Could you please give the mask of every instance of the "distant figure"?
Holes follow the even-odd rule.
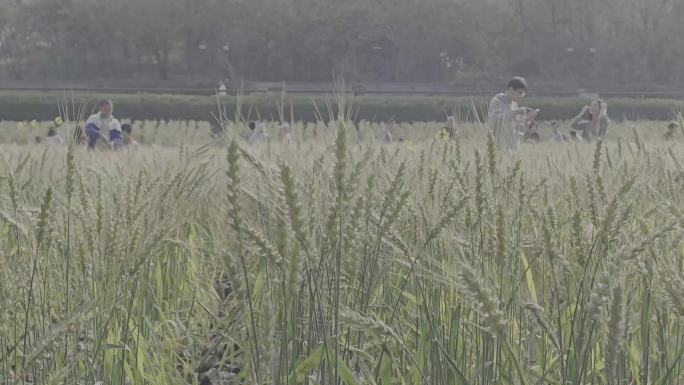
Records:
[[[448,116],[447,121],[447,125],[442,129],[446,131],[448,138],[453,140],[455,138],[456,126],[456,121],[454,117],[452,116]]]
[[[674,135],[678,126],[676,122],[672,122],[668,124],[667,131],[664,136],[665,141],[673,141],[674,139]]]
[[[247,142],[256,129],[256,122],[252,121],[251,121],[247,124],[248,130],[248,131],[240,135],[244,141],[245,140]]]
[[[109,137],[109,133],[110,125],[113,119],[113,103],[109,100],[101,100],[97,105],[99,112],[90,116],[86,122],[86,127],[85,132],[88,139],[88,149],[93,150],[99,141],[107,142],[107,137]]]
[[[578,115],[571,121],[571,128],[579,133],[585,141],[590,141],[597,136],[602,138],[606,134],[609,124],[610,124],[607,113],[607,105],[602,99],[597,99],[592,101],[589,105],[583,107],[579,115]]]
[[[123,124],[121,127],[123,135],[123,140],[124,144],[126,147],[133,146],[138,146],[138,144],[135,140],[132,135],[132,128],[131,124]]]
[[[554,121],[551,124],[551,129],[553,134],[552,141],[560,143],[565,142],[569,139],[568,138],[567,135],[566,135],[560,131],[558,126],[558,122]]]
[[[46,139],[46,144],[51,145],[63,145],[64,141],[62,137],[59,134],[58,135],[54,126],[50,126],[48,130],[48,133]]]
[[[125,146],[122,129],[120,122],[116,119],[112,119],[109,126],[109,142],[111,147],[114,151],[118,151],[122,150]]]
[[[248,124],[250,130],[249,135],[246,141],[251,145],[252,145],[264,142],[266,138],[263,125],[262,123],[257,124],[257,123],[253,121]]]
[[[394,130],[394,126],[395,124],[394,120],[390,120],[384,127],[384,135],[383,139],[384,143],[391,143],[393,139],[393,136],[392,131]]]
[[[34,143],[37,145],[40,145],[42,142],[42,138],[40,136],[36,136],[34,139]]]
[[[570,134],[571,139],[576,142],[584,142],[584,141],[581,135],[580,134],[579,136],[577,131],[571,131]]]
[[[284,122],[279,126],[279,130],[281,138],[281,140],[285,143],[291,143],[291,128],[289,123],[288,122]]]
[[[225,96],[227,93],[227,88],[224,82],[222,81],[221,80],[218,84],[218,95],[221,96]]]
[[[526,80],[521,77],[515,77],[507,83],[505,92],[498,94],[491,99],[488,112],[488,123],[495,137],[500,148],[506,149],[510,151],[516,151],[520,146],[520,139],[524,134],[528,122],[533,120],[537,117],[538,110],[527,109],[518,107],[518,102],[525,97],[528,87]]]
[[[533,119],[528,121],[525,127],[524,136],[524,140],[527,142],[531,142],[536,143],[540,141],[540,136],[537,121]],[[527,114],[531,117],[529,109],[527,109]]]

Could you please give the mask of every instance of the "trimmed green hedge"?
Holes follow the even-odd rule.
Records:
[[[67,105],[71,115],[82,106],[87,105],[87,113],[91,112],[98,99],[107,98],[114,100],[116,116],[138,120],[148,119],[189,120],[215,121],[214,116],[219,116],[217,97],[174,95],[138,94],[120,95],[108,95],[53,93],[0,93],[0,119],[12,121],[51,120],[60,114],[59,104]],[[476,116],[482,117],[486,110],[487,100],[482,98],[419,97],[399,96],[361,96],[353,99],[353,116],[354,120],[444,121],[447,115],[454,114],[464,119],[472,119]],[[336,115],[337,104],[334,98],[329,96],[314,96],[288,95],[283,99],[277,95],[248,95],[240,98],[243,119],[280,119],[282,115],[287,120],[292,120],[313,121],[319,116],[327,120],[331,112]],[[613,120],[631,119],[664,120],[671,119],[676,111],[684,111],[684,101],[656,99],[609,99],[609,114]],[[529,98],[524,104],[541,110],[540,119],[544,120],[572,118],[587,101],[579,98]],[[227,117],[232,120],[236,112],[238,99],[232,96],[223,96],[220,102]]]

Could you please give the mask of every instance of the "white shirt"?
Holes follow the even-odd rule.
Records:
[[[86,128],[90,124],[94,124],[98,128],[101,135],[108,140],[109,138],[109,130],[111,129],[111,125],[115,119],[111,116],[107,118],[103,118],[99,112],[90,116],[86,122]]]
[[[109,131],[113,130],[121,132],[122,131],[121,127],[121,123],[117,120],[119,119],[111,118],[109,123],[108,125],[108,129]]]

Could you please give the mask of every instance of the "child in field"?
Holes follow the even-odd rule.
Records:
[[[58,135],[54,126],[50,126],[48,130],[48,133],[46,139],[46,143],[49,145],[63,145],[64,141],[62,137],[59,134]]]
[[[263,125],[262,123],[257,123],[252,121],[248,124],[250,131],[247,141],[250,145],[264,142],[266,138]]]
[[[455,139],[456,127],[456,122],[454,117],[452,116],[448,116],[447,121],[447,125],[441,129],[445,133],[440,135],[442,136],[446,135],[451,140]]]
[[[131,124],[123,124],[122,126],[123,140],[125,146],[127,147],[132,146],[136,146],[138,145],[137,141],[135,141],[132,135],[132,128]]]
[[[553,134],[552,139],[553,142],[562,143],[567,141],[568,139],[567,135],[566,135],[559,130],[559,126],[557,121],[553,121],[551,124],[551,129]]]
[[[256,122],[252,121],[250,121],[247,125],[248,131],[243,133],[241,133],[241,137],[247,142],[249,142],[249,139],[255,131],[256,127]]]
[[[674,136],[677,126],[678,128],[677,123],[673,122],[670,122],[667,128],[669,130],[665,133],[664,138],[666,141],[670,141],[674,140]]]

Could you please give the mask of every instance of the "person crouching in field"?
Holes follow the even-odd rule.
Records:
[[[113,119],[110,123],[109,130],[109,143],[111,147],[114,151],[120,151],[125,147],[121,123],[117,119]]]
[[[109,131],[113,118],[112,114],[113,112],[113,103],[109,100],[101,100],[97,105],[99,112],[90,116],[86,122],[85,132],[88,139],[88,150],[94,150],[98,142],[107,142],[107,138],[109,135]]]
[[[607,114],[607,105],[602,99],[596,99],[586,106],[584,106],[579,115],[574,118],[571,123],[571,128],[576,131],[575,135],[580,134],[585,141],[590,141],[596,137],[604,137],[610,123]]]
[[[568,139],[567,135],[566,135],[560,131],[558,122],[554,120],[551,124],[552,137],[552,141],[558,143],[562,143],[568,141]]]
[[[63,145],[64,141],[62,137],[57,133],[55,128],[54,126],[50,126],[48,130],[48,133],[46,139],[46,143],[49,145]]]
[[[449,137],[447,138],[451,140],[455,139],[456,133],[456,121],[454,117],[452,116],[448,116],[447,119],[447,125],[442,128],[442,133],[439,135]]]
[[[491,99],[488,112],[488,123],[497,141],[499,148],[511,151],[515,151],[519,149],[521,140],[527,127],[528,122],[533,121],[536,117],[539,111],[519,107],[518,102],[522,100],[526,94],[528,86],[526,80],[521,77],[515,77],[508,82],[505,92],[498,94]]]
[[[677,127],[678,127],[677,123],[673,122],[672,122],[668,124],[666,133],[664,135],[664,140],[667,141],[673,141],[674,139],[674,135]]]

